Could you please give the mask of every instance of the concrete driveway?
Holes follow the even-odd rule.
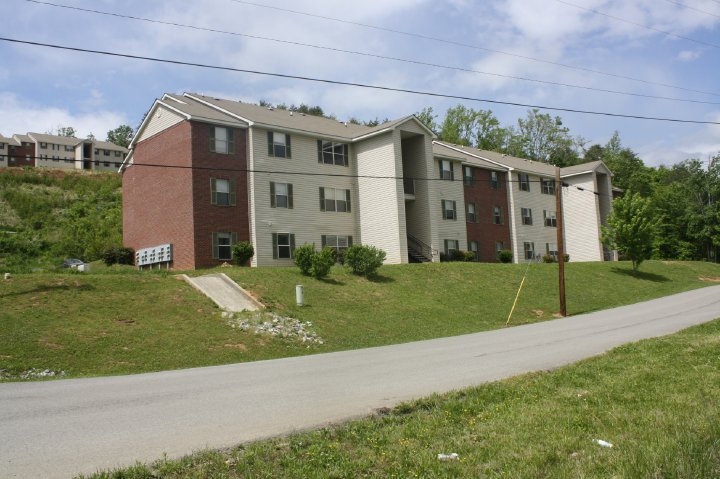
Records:
[[[437,392],[444,392],[536,370],[552,369],[602,352],[624,343],[667,334],[720,317],[720,286],[714,286],[630,306],[546,322],[469,335],[376,348],[233,365],[127,376],[0,384],[0,477],[61,477],[154,460],[167,453],[170,458],[208,447],[221,447],[364,416],[376,409]]]

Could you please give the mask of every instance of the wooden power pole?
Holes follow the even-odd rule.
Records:
[[[563,221],[562,198],[562,185],[560,173],[560,168],[556,167],[555,183],[556,205],[556,219],[558,264],[559,278],[559,289],[560,315],[564,317],[567,315],[566,305],[565,288],[564,265],[565,261],[564,256],[565,251],[564,246]]]

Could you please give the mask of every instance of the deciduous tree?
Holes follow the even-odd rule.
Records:
[[[652,257],[653,242],[657,224],[650,199],[643,197],[636,193],[629,192],[624,196],[613,201],[613,209],[608,218],[608,224],[602,230],[602,242],[612,249],[616,249],[619,253],[632,261],[633,271],[637,270],[642,262]]]

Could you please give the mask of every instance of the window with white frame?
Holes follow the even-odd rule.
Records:
[[[288,183],[270,182],[271,208],[282,208],[293,209],[293,185]]]
[[[233,131],[231,128],[216,126],[210,126],[210,151],[213,152],[223,154],[234,154],[234,148]],[[106,154],[109,155],[109,151],[106,150]]]
[[[47,143],[43,142],[40,143],[40,148],[45,149],[47,149],[48,145]],[[53,151],[55,149],[55,145],[53,143],[53,149],[52,147]]]
[[[543,215],[544,213],[544,222],[545,226],[550,227],[556,227],[557,225],[556,213],[554,211],[550,211],[544,210]]]
[[[558,257],[558,251],[557,244],[555,243],[546,243],[546,254],[553,256],[556,260]]]
[[[501,241],[496,241],[495,244],[495,248],[496,254],[498,254],[505,249],[504,247],[504,243]]]
[[[490,171],[490,187],[493,189],[497,190],[499,187],[499,180],[498,173],[495,171]]]
[[[521,212],[522,224],[525,225],[532,225],[532,210],[529,208],[521,208]]]
[[[530,179],[528,174],[524,173],[520,173],[518,174],[519,184],[519,189],[522,191],[530,191]]]
[[[502,212],[502,208],[498,206],[494,206],[493,209],[493,224],[498,225],[504,224],[503,223]]]
[[[236,233],[230,232],[212,232],[212,239],[213,259],[228,261],[232,259],[232,245],[237,242],[237,238]]]
[[[452,200],[442,200],[442,209],[443,219],[457,220],[456,205],[456,201]]]
[[[541,178],[541,190],[543,194],[554,195],[555,193],[555,181],[550,179]]]
[[[267,136],[268,138],[268,155],[270,156],[282,158],[291,158],[291,139],[290,135],[284,133],[269,131]]]
[[[321,140],[317,140],[318,152],[318,162],[331,165],[348,166],[348,144]]]
[[[321,235],[321,247],[329,247],[339,252],[347,250],[352,244],[352,236],[346,235]]]
[[[473,168],[470,166],[464,166],[463,169],[463,180],[465,185],[470,187],[473,183]]]
[[[345,189],[327,188],[320,187],[319,191],[320,207],[321,211],[344,212],[351,212],[351,203],[350,199],[351,195],[350,190]]]
[[[532,242],[524,242],[524,256],[526,260],[533,260],[535,257],[534,243]]]
[[[475,203],[467,203],[466,206],[466,221],[469,222],[473,222],[473,223],[477,221],[476,211],[476,207]]]
[[[444,180],[453,180],[454,176],[453,163],[448,160],[440,160],[439,164],[440,168],[440,178]]]
[[[211,204],[223,206],[235,206],[236,202],[236,184],[235,180],[216,178],[211,178]]]
[[[295,235],[290,233],[272,233],[273,257],[275,259],[292,259],[295,247]]]
[[[455,251],[459,251],[459,241],[454,239],[445,239],[444,242],[444,251],[446,255],[451,255]]]

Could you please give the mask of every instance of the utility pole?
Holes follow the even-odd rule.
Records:
[[[565,262],[564,257],[565,250],[564,249],[563,219],[562,200],[562,185],[560,173],[560,168],[556,167],[555,183],[556,205],[556,220],[558,261],[559,283],[560,315],[564,317],[567,315],[566,305],[564,267]]]

